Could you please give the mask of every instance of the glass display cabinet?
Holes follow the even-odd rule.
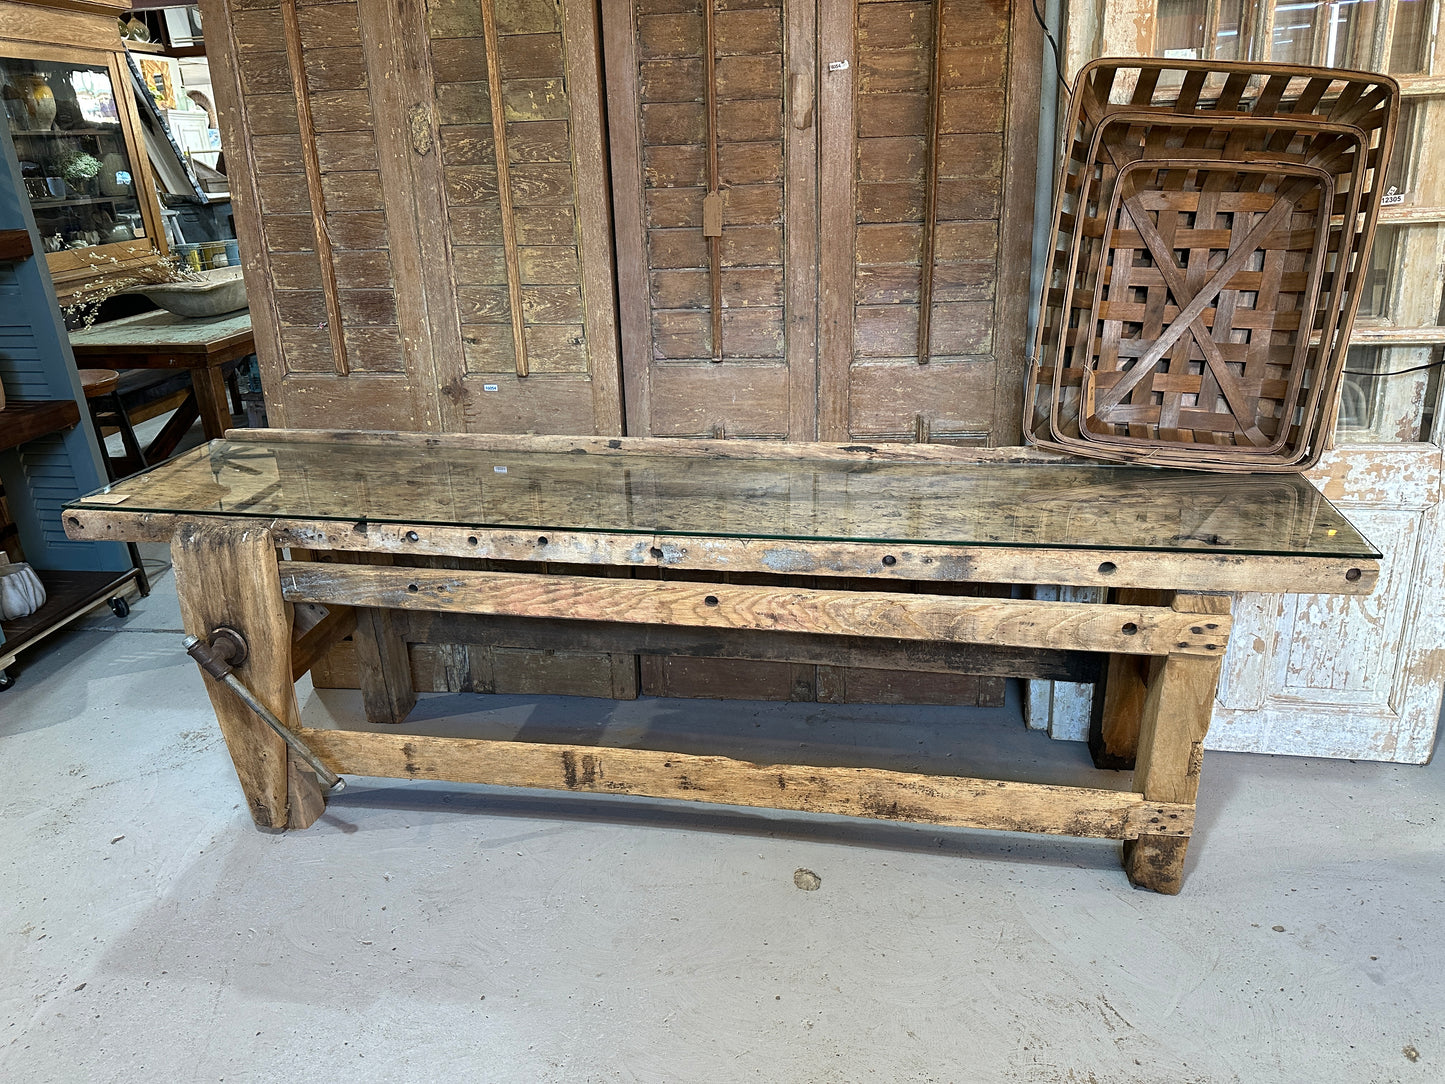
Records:
[[[141,141],[128,68],[118,34],[113,51],[0,40],[0,94],[3,98],[5,127],[20,163],[22,183],[37,223],[46,259],[62,304],[83,284],[129,270],[166,252],[161,215]],[[113,18],[108,29],[115,35]]]

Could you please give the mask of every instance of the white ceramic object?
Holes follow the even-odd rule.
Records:
[[[248,306],[245,285],[240,267],[222,267],[200,272],[195,280],[141,286],[135,289],[163,308],[182,317],[209,317],[243,309]]]
[[[46,593],[38,576],[28,564],[22,563],[0,565],[0,619],[11,620],[27,616],[43,605],[46,599]]]
[[[110,152],[101,157],[102,167],[99,177],[99,185],[102,196],[119,196],[128,194],[130,190],[128,163],[124,157],[116,152]],[[121,176],[127,177],[126,181],[119,180]]]

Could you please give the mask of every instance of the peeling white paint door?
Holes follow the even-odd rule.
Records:
[[[1439,715],[1445,666],[1445,516],[1441,500],[1442,448],[1430,443],[1348,446],[1330,454],[1309,476],[1383,552],[1381,575],[1376,591],[1365,597],[1275,594],[1238,596],[1235,603],[1236,622],[1209,736],[1209,748],[1421,763],[1429,758]]]
[[[1445,681],[1445,506],[1442,496],[1442,435],[1445,431],[1445,399],[1442,395],[1442,281],[1445,277],[1445,100],[1445,5],[1432,0],[1380,0],[1351,4],[1266,0],[1092,0],[1070,8],[1065,69],[1071,73],[1093,56],[1132,55],[1262,59],[1388,71],[1400,80],[1406,101],[1386,183],[1397,187],[1400,201],[1383,212],[1367,294],[1353,337],[1334,450],[1308,475],[1384,554],[1380,584],[1369,597],[1241,594],[1235,600],[1235,627],[1207,744],[1209,748],[1421,763],[1431,755]],[[1089,690],[1046,682],[1030,682],[1028,721],[1061,739],[1087,737]]]

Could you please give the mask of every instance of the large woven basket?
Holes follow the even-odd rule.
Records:
[[[1030,442],[1078,455],[1229,471],[1295,471],[1314,464],[1326,445],[1354,314],[1359,302],[1398,108],[1398,87],[1386,76],[1289,66],[1105,59],[1086,66],[1076,82],[1067,128],[1069,141],[1054,210],[1054,245],[1029,372],[1025,433]]]

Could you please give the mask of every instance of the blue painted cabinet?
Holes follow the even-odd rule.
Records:
[[[0,134],[0,307],[0,381],[5,388],[6,408],[0,411],[0,480],[25,559],[38,571],[50,597],[44,607],[31,616],[0,625],[0,673],[14,661],[16,654],[100,603],[121,598],[131,586],[144,589],[144,579],[131,548],[121,543],[72,541],[65,536],[60,513],[65,502],[102,486],[107,481],[97,440],[85,410],[80,383],[56,301],[29,204],[23,196],[18,163],[11,142]]]

